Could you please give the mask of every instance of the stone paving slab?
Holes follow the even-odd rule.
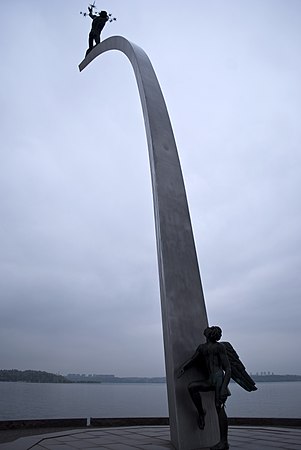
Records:
[[[168,426],[139,426],[135,427],[105,428],[89,428],[86,430],[70,430],[63,432],[56,432],[48,434],[32,436],[18,439],[13,442],[0,445],[0,450],[91,450],[95,449],[106,450],[175,450],[170,442],[170,434]],[[235,450],[301,450],[301,429],[289,428],[247,427],[229,427],[229,437],[230,449]]]

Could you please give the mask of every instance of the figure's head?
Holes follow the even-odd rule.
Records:
[[[108,16],[107,11],[101,11],[99,14],[100,17],[106,18]]]
[[[211,342],[215,342],[219,341],[222,335],[222,331],[220,327],[216,326],[211,326],[213,327],[207,327],[204,331],[204,335],[207,339],[207,340]]]

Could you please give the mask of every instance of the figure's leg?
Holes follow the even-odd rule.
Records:
[[[90,53],[93,48],[93,36],[92,32],[89,33],[88,44],[89,46],[86,52],[85,56],[86,56]]]
[[[100,33],[96,35],[95,34],[94,40],[95,38],[95,43],[97,46],[100,42]]]
[[[89,38],[88,40],[89,46],[86,52],[86,53],[85,57],[86,56],[90,53],[94,46],[94,40],[96,40],[95,37],[94,33],[91,30],[89,34]]]
[[[200,429],[204,429],[205,425],[205,418],[206,412],[203,407],[202,400],[202,398],[200,392],[195,392],[191,394],[191,397],[195,406],[196,406],[198,413],[198,425]]]
[[[188,389],[192,400],[198,412],[199,417],[198,420],[198,425],[200,429],[204,429],[205,425],[205,416],[206,412],[203,407],[202,400],[201,392],[205,392],[211,390],[211,387],[205,382],[193,382],[189,384]]]
[[[217,408],[220,432],[220,442],[211,448],[211,450],[227,450],[229,449],[228,438],[228,423],[227,416],[225,411],[225,407],[224,405],[219,408]]]
[[[225,406],[223,405],[220,409],[218,416],[219,420],[220,432],[221,438],[221,442],[225,444],[226,445],[228,445],[228,423],[227,416],[225,410]]]
[[[89,49],[92,49],[93,47],[94,39],[94,35],[91,31],[89,34]]]

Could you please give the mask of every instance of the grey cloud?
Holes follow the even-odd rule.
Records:
[[[2,66],[0,90],[2,105],[0,171],[1,256],[0,261],[1,339],[5,344],[0,353],[3,367],[30,368],[63,372],[111,372],[117,375],[162,375],[164,371],[159,294],[150,178],[143,120],[133,72],[123,55],[113,52],[102,57],[80,75],[77,67],[86,49],[89,23],[78,14],[83,5],[74,1],[43,3],[17,1],[2,6],[3,24],[1,31]],[[254,1],[251,6],[237,1],[212,3],[189,1],[184,5],[189,14],[178,27],[180,3],[126,4],[112,0],[109,7],[119,20],[104,30],[104,38],[112,34],[124,35],[147,51],[158,75],[172,120],[185,179],[210,322],[220,324],[224,330],[224,336],[238,348],[248,368],[254,372],[264,370],[301,373],[298,353],[300,310],[299,303],[300,281],[300,128],[300,28],[298,22],[300,8],[297,2]],[[22,40],[11,37],[11,26],[22,28]],[[152,13],[161,10],[156,16],[155,31]]]

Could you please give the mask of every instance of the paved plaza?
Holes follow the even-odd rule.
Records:
[[[79,430],[69,430],[34,436],[20,438],[14,441],[0,445],[0,450],[75,450],[82,449],[87,450],[91,449],[116,450],[160,450],[173,449],[170,440],[169,426],[137,426],[135,427],[97,428],[91,428]],[[301,450],[301,429],[295,428],[253,427],[230,427],[229,434],[230,449],[237,450]]]

